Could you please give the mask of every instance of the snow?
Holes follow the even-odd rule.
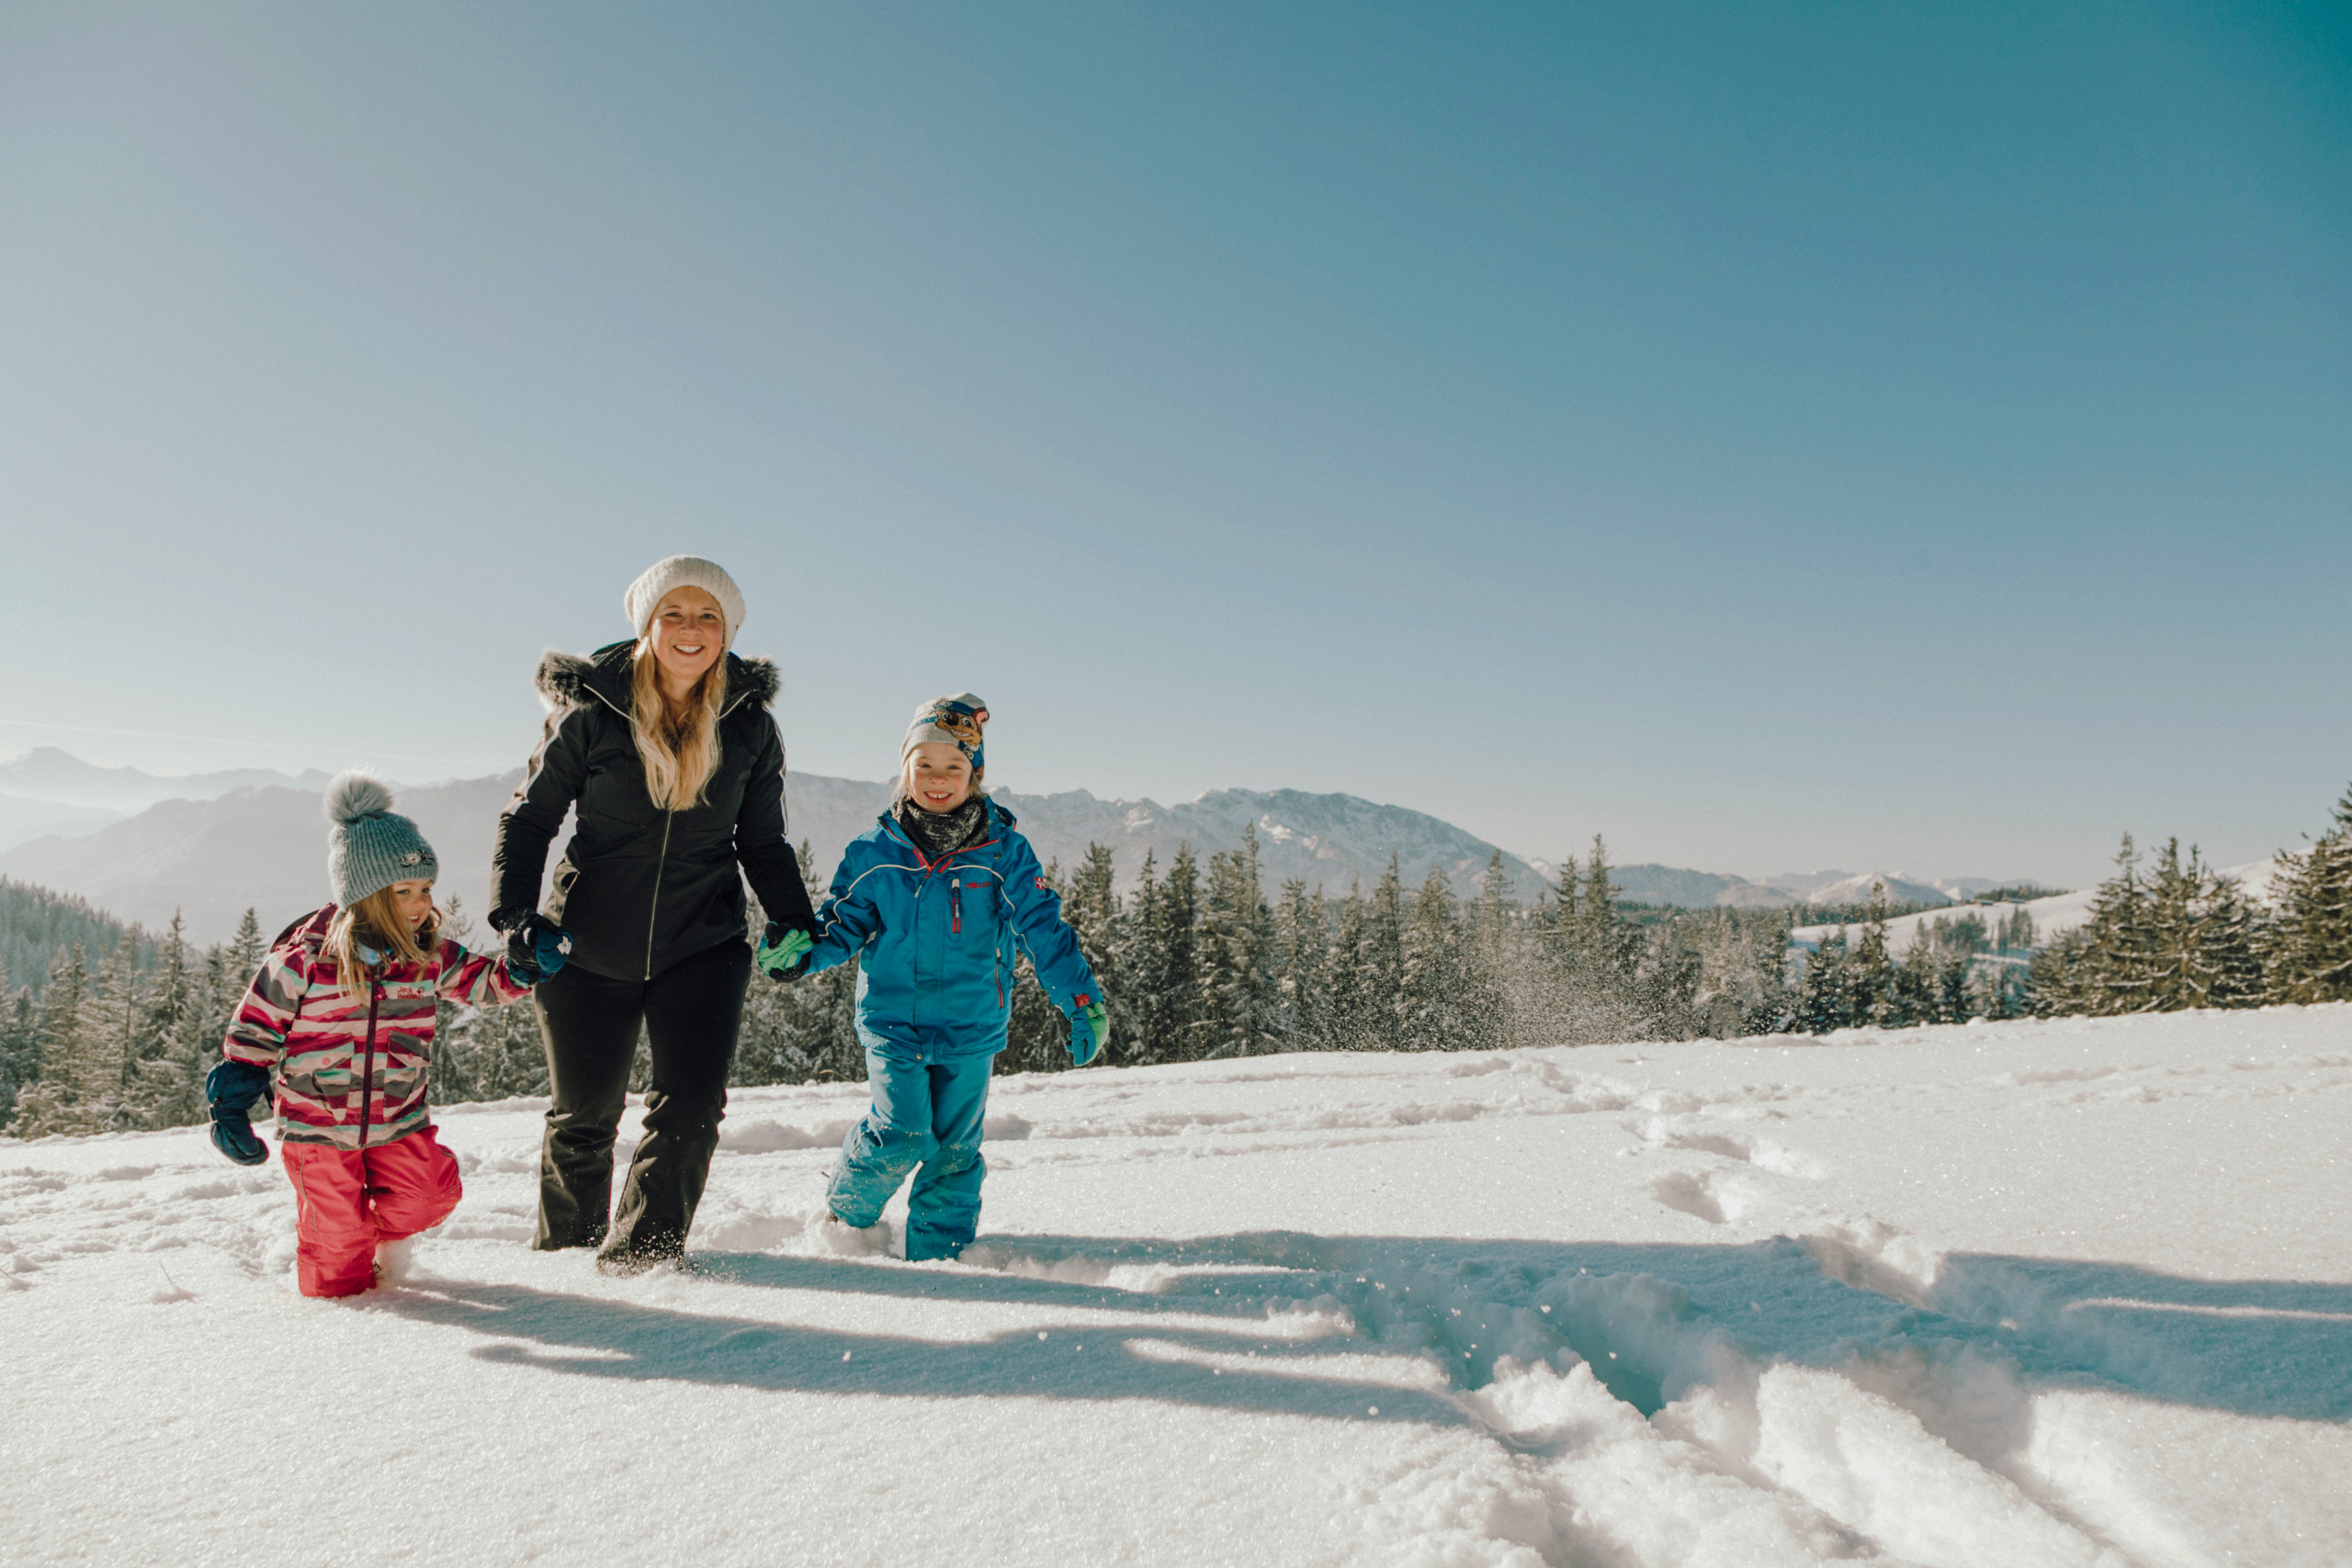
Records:
[[[466,1168],[465,1203],[396,1265],[399,1284],[337,1304],[291,1293],[292,1200],[279,1169],[230,1167],[193,1131],[0,1145],[0,1315],[13,1395],[0,1443],[10,1562],[599,1562],[644,1552],[705,1564],[860,1562],[1516,1564],[2339,1564],[2352,1560],[2351,1007],[2327,1007],[1458,1055],[1311,1055],[998,1079],[982,1240],[959,1264],[904,1264],[879,1235],[818,1224],[830,1147],[864,1105],[860,1085],[738,1091],[686,1269],[606,1280],[580,1255],[529,1252],[539,1101],[447,1109],[441,1127]]]

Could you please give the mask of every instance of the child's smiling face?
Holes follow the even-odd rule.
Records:
[[[672,591],[657,605],[648,633],[659,669],[674,694],[692,686],[718,659],[726,648],[726,623],[724,614],[716,598],[699,588],[683,587]]]
[[[950,743],[933,741],[916,745],[907,759],[905,779],[908,795],[921,809],[936,814],[956,810],[970,796],[972,782],[971,765],[959,748]]]
[[[411,932],[417,931],[433,909],[431,892],[432,883],[429,879],[411,879],[394,883],[388,888],[393,911]]]

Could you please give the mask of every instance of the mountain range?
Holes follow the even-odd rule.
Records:
[[[0,765],[0,825],[17,803],[39,836],[0,837],[0,875],[79,896],[122,919],[156,928],[179,910],[192,941],[225,941],[248,906],[255,908],[266,934],[324,900],[325,824],[319,807],[326,774],[244,770],[174,777],[93,766],[51,747]],[[1436,817],[1341,794],[1222,789],[1178,805],[1101,799],[1083,790],[1037,795],[999,791],[1044,860],[1072,869],[1093,842],[1110,847],[1122,887],[1133,886],[1148,855],[1162,873],[1183,842],[1201,857],[1239,847],[1245,828],[1255,824],[1269,897],[1291,877],[1335,897],[1378,881],[1394,855],[1408,888],[1439,866],[1460,896],[1472,896],[1497,847]],[[1647,863],[1611,869],[1629,900],[1697,907],[1771,907],[1866,899],[1871,881],[1885,881],[1891,900],[1925,903],[1958,898],[1994,884],[1980,879],[1934,886],[1876,873],[1824,872],[1757,881]],[[442,860],[442,892],[479,917],[489,906],[488,867],[497,816],[519,782],[520,772],[398,790],[398,808],[416,820]],[[793,773],[786,780],[790,833],[828,871],[848,840],[872,825],[891,793],[888,784]],[[1522,900],[1556,874],[1550,863],[1503,852],[1503,866]]]

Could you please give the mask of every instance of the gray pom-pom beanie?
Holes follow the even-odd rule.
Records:
[[[324,793],[323,808],[330,824],[328,871],[334,904],[345,909],[398,881],[437,878],[438,864],[435,852],[410,818],[392,812],[393,795],[381,779],[355,769],[332,779]]]

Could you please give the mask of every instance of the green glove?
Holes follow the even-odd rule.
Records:
[[[813,934],[803,929],[784,930],[776,922],[770,922],[755,953],[755,965],[772,979],[780,982],[794,978],[814,944]]]
[[[1107,1010],[1102,1003],[1081,995],[1074,998],[1074,1010],[1071,1015],[1072,1026],[1069,1047],[1075,1066],[1083,1066],[1093,1061],[1107,1042],[1109,1034]]]

